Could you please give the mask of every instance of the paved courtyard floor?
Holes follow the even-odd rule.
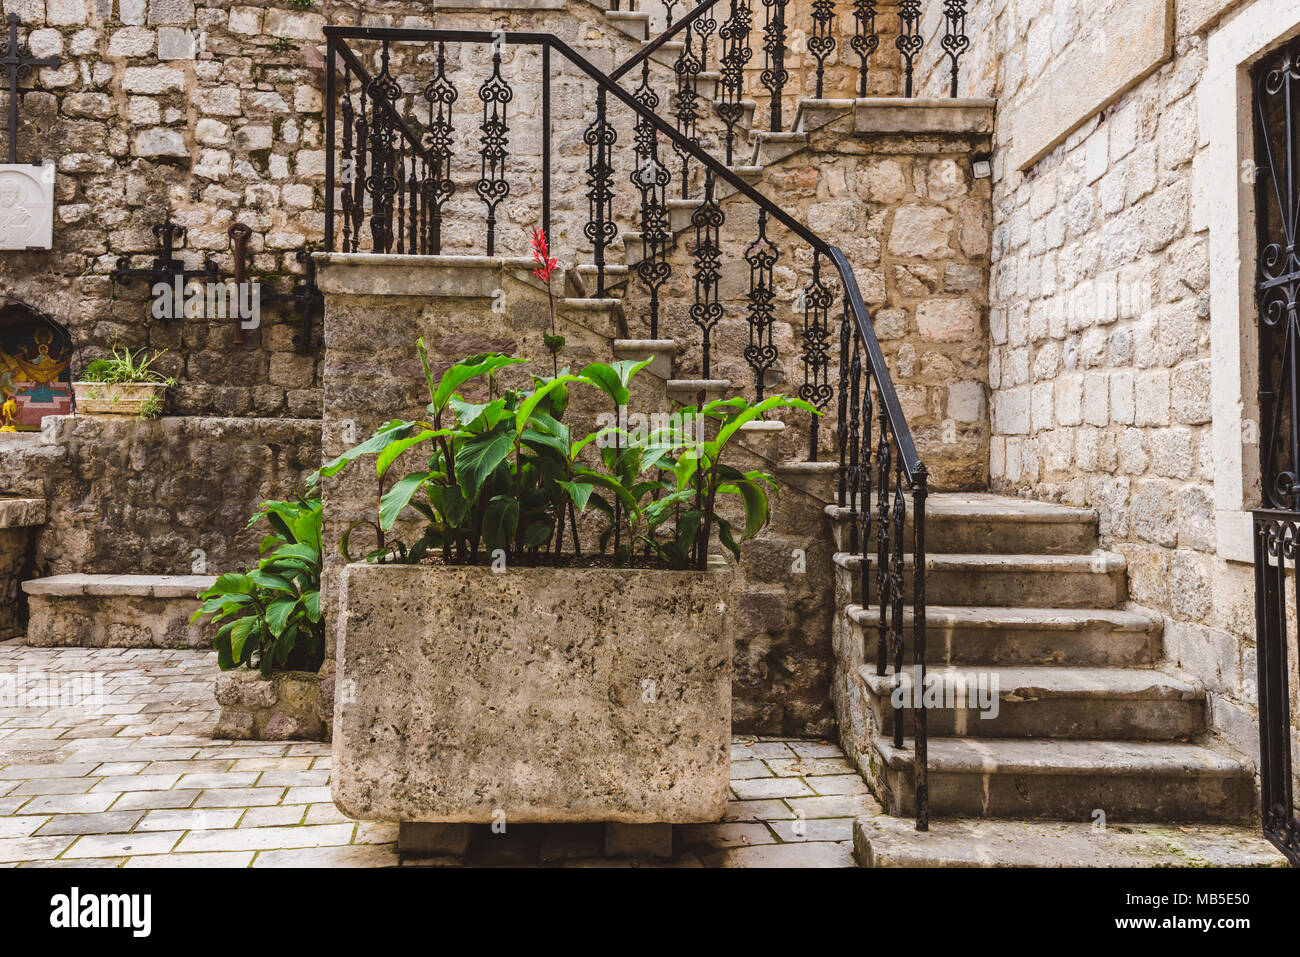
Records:
[[[235,867],[326,866],[384,867],[398,865],[395,824],[351,821],[334,807],[329,792],[330,753],[328,744],[243,742],[213,739],[215,653],[145,649],[33,649],[13,641],[0,643],[0,867]],[[578,843],[538,858],[537,828],[507,828],[507,839],[485,838],[469,861],[484,864],[544,863],[555,866],[851,867],[853,817],[879,813],[878,805],[833,742],[737,736],[732,747],[732,798],[725,823],[677,827],[672,862],[595,858]],[[439,859],[436,864],[461,864],[461,859]]]

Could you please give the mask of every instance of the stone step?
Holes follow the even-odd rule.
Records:
[[[1042,868],[1076,867],[1099,868],[1126,867],[1287,867],[1286,859],[1254,828],[1219,825],[1130,825],[1100,828],[1091,823],[946,819],[932,819],[928,832],[917,832],[913,820],[880,815],[855,821],[854,841],[858,862],[865,867],[1019,867]]]
[[[928,600],[947,606],[1051,607],[1074,608],[1113,608],[1126,600],[1126,563],[1122,554],[1098,551],[1090,555],[1018,555],[934,554],[927,556],[926,592]],[[841,595],[850,597],[844,603],[863,603],[860,591],[862,556],[841,552],[834,556]],[[909,599],[912,593],[912,556],[904,556],[905,594]],[[871,569],[876,567],[876,555],[871,554]]]
[[[666,381],[671,379],[677,348],[675,340],[643,340],[621,339],[612,342],[612,350],[616,359],[621,360],[641,361],[648,357],[653,360],[647,371]]]
[[[1152,664],[1161,654],[1162,619],[1136,611],[1093,609],[976,607],[932,606],[927,607],[927,660],[933,664],[980,664],[994,666],[1059,665],[1083,667],[1128,667]],[[874,661],[878,639],[879,606],[848,605],[845,610],[851,633],[868,661]],[[904,609],[904,648],[907,662],[912,660],[912,610]]]
[[[607,19],[629,36],[638,41],[646,41],[649,37],[649,30],[650,14],[645,12],[608,10],[605,14]]]
[[[215,583],[215,576],[191,575],[148,575],[66,574],[24,581],[22,590],[28,595],[30,616],[25,643],[45,647],[116,647],[205,648],[211,644],[210,628],[204,623],[189,624],[189,617],[198,609],[197,595]]]
[[[1206,707],[1204,689],[1199,683],[1149,669],[1045,667],[1009,668],[931,668],[926,680],[943,689],[942,705],[928,710],[928,733],[938,736],[1092,739],[1163,741],[1194,737],[1205,731]],[[877,675],[874,664],[858,670],[868,692],[868,700],[885,736],[894,732],[895,713],[890,700],[896,682],[893,674]],[[910,707],[904,717],[904,728],[911,728]]]
[[[1136,822],[1203,821],[1246,824],[1257,810],[1253,769],[1242,761],[1194,744],[1141,742],[937,738],[928,740],[928,776],[931,811],[936,818],[957,816],[1047,819],[1089,822],[1100,809],[1111,826]],[[879,783],[886,795],[890,814],[906,817],[915,815],[914,754],[910,738],[903,749],[894,748],[890,739],[877,737],[872,744],[879,757]]]
[[[733,387],[729,379],[674,379],[667,382],[668,396],[677,404],[688,407],[697,407],[722,398],[726,398]]]
[[[929,553],[997,554],[1078,554],[1092,552],[1098,545],[1098,517],[1096,511],[1000,495],[973,493],[942,493],[929,496],[926,506],[926,548]],[[837,547],[849,551],[850,533],[855,522],[861,527],[861,516],[845,507],[833,506],[826,513],[834,524]],[[904,534],[905,549],[912,549],[912,499],[905,497],[908,516]],[[874,535],[876,517],[873,513],[871,530]]]

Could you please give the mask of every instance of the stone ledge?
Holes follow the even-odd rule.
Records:
[[[858,134],[883,134],[916,133],[966,135],[992,135],[994,128],[996,100],[982,98],[960,99],[926,99],[888,97],[882,98],[859,99],[853,102],[854,132]]]
[[[545,287],[533,274],[534,265],[531,259],[523,257],[464,255],[411,255],[321,252],[313,255],[319,269],[318,287],[327,295],[386,296],[418,296],[456,298],[492,298],[501,287],[505,275],[545,292]]]
[[[39,499],[17,498],[19,499],[0,499],[0,528],[17,528],[44,525],[48,520],[48,507],[45,500]]]
[[[195,575],[119,575],[97,574],[65,574],[30,580],[23,583],[23,591],[30,596],[66,597],[79,596],[104,596],[158,598],[163,599],[184,598],[193,599],[201,592],[211,587],[216,580],[215,576]]]

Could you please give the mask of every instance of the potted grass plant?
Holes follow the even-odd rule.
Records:
[[[435,378],[421,342],[417,345],[430,392],[427,420],[387,420],[373,436],[324,466],[314,480],[327,480],[346,469],[373,468],[380,485],[374,513],[348,527],[340,546],[347,557],[368,553],[344,569],[335,646],[340,688],[335,702],[333,795],[338,806],[354,818],[407,822],[572,822],[676,823],[718,820],[728,794],[732,661],[729,553],[734,559],[768,521],[769,476],[730,465],[727,448],[744,424],[782,406],[810,406],[778,395],[756,404],[733,398],[663,417],[637,432],[614,424],[576,434],[564,420],[572,392],[591,389],[626,407],[632,379],[650,362],[624,362],[534,377],[528,388],[500,388],[496,376],[524,360],[497,354],[472,356]]]
[[[164,375],[153,368],[155,362],[164,354],[165,350],[146,356],[146,350],[118,349],[115,345],[110,356],[93,360],[86,368],[78,380],[72,383],[77,412],[84,414],[107,415],[132,415],[143,420],[162,416],[167,390],[176,384],[176,380]]]

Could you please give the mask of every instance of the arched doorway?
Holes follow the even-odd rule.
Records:
[[[71,372],[72,338],[61,324],[21,302],[0,295],[0,405],[12,398],[17,406],[12,425],[20,431],[37,431],[46,416],[70,414],[72,407]]]

